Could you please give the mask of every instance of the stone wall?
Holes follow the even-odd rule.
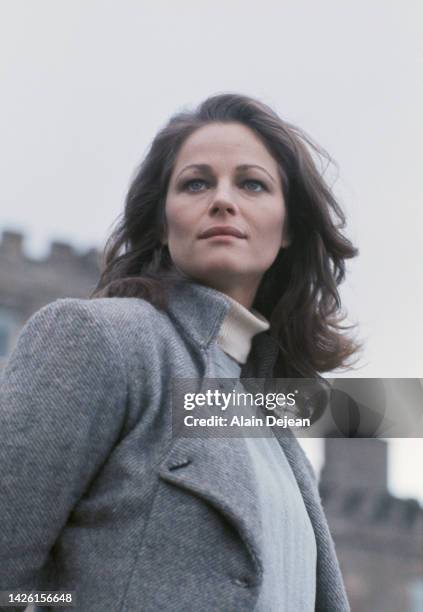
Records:
[[[386,441],[377,439],[348,439],[330,438],[325,441],[325,462],[321,473],[320,488],[323,503],[331,532],[333,536],[352,607],[352,612],[413,612],[421,609],[417,601],[423,594],[423,509],[415,499],[402,499],[394,497],[387,488],[388,447]],[[409,469],[419,469],[411,464]]]
[[[11,351],[21,327],[29,317],[43,306],[59,298],[68,297],[87,298],[95,287],[99,276],[99,253],[95,248],[82,253],[76,251],[70,244],[54,241],[50,245],[48,255],[41,259],[34,259],[27,256],[24,247],[24,236],[18,232],[4,231],[0,243],[0,366],[4,363],[6,356]]]

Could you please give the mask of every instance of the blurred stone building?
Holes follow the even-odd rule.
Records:
[[[423,509],[416,499],[399,499],[389,493],[387,486],[388,460],[388,447],[386,441],[378,439],[330,438],[325,441],[325,461],[320,477],[320,490],[326,514],[335,543],[353,612],[423,612]],[[414,464],[410,456],[410,470],[420,470],[419,466]]]
[[[387,442],[375,439],[358,439],[332,438],[325,441],[325,461],[320,480],[321,494],[352,606],[352,612],[423,612],[423,510],[415,499],[398,499],[389,493],[387,486]],[[0,367],[13,347],[20,329],[31,314],[49,302],[62,297],[88,297],[97,283],[99,253],[94,250],[79,254],[68,244],[53,242],[45,259],[34,260],[25,256],[23,235],[9,231],[3,233],[0,245]],[[410,469],[422,469],[412,463],[410,457]]]
[[[47,256],[42,259],[33,259],[26,256],[24,248],[24,238],[22,234],[10,231],[4,231],[0,243],[0,367],[13,346],[20,329],[28,318],[36,311],[48,303],[62,297],[87,297],[94,288],[98,278],[98,263],[99,253],[94,249],[78,254],[71,245],[60,242],[52,242]]]

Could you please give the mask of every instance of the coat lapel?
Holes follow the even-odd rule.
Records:
[[[260,560],[259,545],[261,526],[261,520],[254,485],[254,475],[244,440],[240,438],[177,438],[169,454],[159,469],[160,478],[184,489],[201,498],[218,510],[237,531],[247,549],[255,568],[255,573],[259,582],[262,574],[262,565]]]
[[[223,437],[180,437],[177,426],[174,430],[172,443],[169,453],[159,468],[159,475],[162,480],[183,488],[212,506],[219,511],[238,533],[245,546],[254,568],[257,582],[261,581],[263,570],[260,558],[261,518],[254,482],[255,474],[248,451],[243,438]],[[189,309],[180,308],[182,297],[192,300],[195,298],[204,309],[199,318],[203,327],[199,329],[198,316],[194,317],[196,324],[189,326],[186,320],[184,326],[193,351],[202,365],[205,380],[213,377],[205,352],[215,338],[222,321],[229,308],[229,303],[226,297],[215,291],[207,288],[185,285],[177,295],[178,305],[174,300],[172,315],[180,320]],[[174,384],[178,387],[178,381],[174,380]]]

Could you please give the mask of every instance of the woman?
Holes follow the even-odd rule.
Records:
[[[223,377],[312,377],[345,364],[356,348],[343,330],[337,287],[344,277],[344,260],[357,253],[341,232],[344,216],[316,166],[310,151],[321,153],[300,131],[284,122],[266,105],[244,96],[228,94],[209,98],[195,111],[175,115],[155,139],[130,188],[122,221],[107,244],[101,278],[91,300],[67,299],[55,301],[34,315],[24,328],[2,379],[1,513],[0,589],[75,590],[77,611],[157,611],[344,611],[350,609],[311,467],[293,435],[276,433],[265,439],[201,438],[172,435],[172,380]]]

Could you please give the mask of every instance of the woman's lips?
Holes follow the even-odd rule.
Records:
[[[235,227],[231,226],[214,226],[204,231],[198,238],[203,239],[211,238],[216,236],[223,237],[221,236],[241,238],[242,239],[247,237],[242,231]]]

